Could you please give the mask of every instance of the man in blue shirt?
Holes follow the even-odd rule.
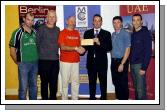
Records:
[[[131,45],[130,61],[130,65],[132,74],[132,78],[134,83],[135,90],[135,94],[136,100],[145,100],[146,98],[146,71],[149,64],[150,58],[151,58],[152,46],[151,36],[147,28],[148,27],[142,26],[142,16],[140,14],[136,14],[132,16],[132,23],[134,28],[134,32],[132,34],[131,41],[132,47]]]
[[[112,35],[112,50],[111,55],[112,59],[111,64],[112,80],[115,87],[116,98],[120,100],[128,100],[129,96],[128,83],[128,63],[129,65],[128,59],[130,52],[130,48],[131,44],[130,39],[131,38],[129,33],[122,28],[123,24],[122,23],[123,21],[121,16],[115,16],[113,19],[113,26],[115,30]]]

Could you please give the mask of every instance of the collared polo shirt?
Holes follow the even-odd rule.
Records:
[[[11,39],[9,43],[9,46],[12,47],[16,48],[17,61],[20,62],[30,62],[37,61],[38,59],[38,55],[36,43],[36,32],[33,28],[31,32],[32,33],[28,33],[26,30],[25,32],[23,27],[21,27],[17,29],[12,33]]]

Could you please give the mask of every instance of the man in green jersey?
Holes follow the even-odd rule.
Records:
[[[32,28],[34,17],[35,16],[31,13],[27,13],[24,18],[23,17],[24,22],[21,27],[15,30],[12,35],[9,43],[10,49],[10,54],[13,60],[18,66],[18,74],[19,84],[19,88],[18,92],[19,100],[26,100],[27,89],[29,89],[29,99],[32,100],[36,100],[37,98],[37,81],[38,63],[38,56],[36,42],[36,31]]]

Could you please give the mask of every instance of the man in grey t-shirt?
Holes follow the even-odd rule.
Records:
[[[39,27],[39,28],[37,31],[37,44],[39,55],[39,71],[41,82],[41,92],[42,100],[55,100],[58,98],[56,97],[57,91],[58,82],[59,66],[59,61],[58,46],[57,42],[60,30],[56,25],[57,18],[56,17],[56,12],[53,10],[49,10],[47,16],[47,20],[46,24],[43,25]],[[48,94],[48,87],[49,85],[50,95],[48,95]]]

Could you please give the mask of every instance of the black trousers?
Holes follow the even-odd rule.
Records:
[[[120,100],[128,100],[129,96],[128,83],[128,66],[129,62],[127,60],[126,63],[125,62],[124,67],[123,72],[118,72],[118,67],[121,63],[122,59],[114,58],[112,58],[111,66],[112,78],[113,83],[115,87],[116,98]]]
[[[96,96],[95,98],[96,92],[96,88],[97,76],[98,76],[100,84],[101,95],[100,99],[102,100],[106,100],[107,92],[107,70],[98,70],[95,68],[91,68],[93,69],[88,69],[89,84],[89,90],[90,98],[88,99],[92,100],[96,100]]]
[[[59,66],[59,60],[39,60],[39,71],[41,82],[41,92],[42,100],[55,100],[58,98],[56,97],[57,91],[58,82]],[[48,96],[48,86],[49,84],[49,88],[50,96]]]

